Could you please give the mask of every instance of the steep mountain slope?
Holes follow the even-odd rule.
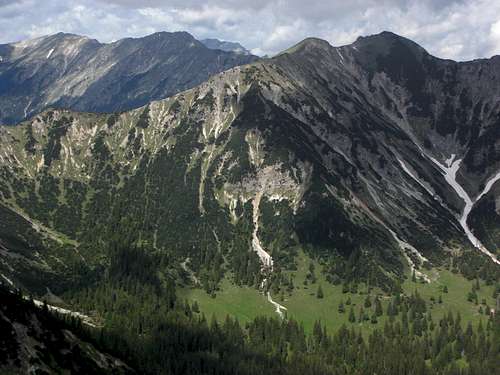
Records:
[[[161,32],[141,38],[129,38],[106,44],[81,36],[61,33],[45,37],[0,46],[0,123],[11,124],[27,118],[50,106],[73,109],[82,111],[103,112],[121,111],[139,107],[151,101],[163,98],[198,85],[212,75],[236,66],[255,61],[256,57],[252,55],[209,49],[186,32],[167,33]]]
[[[136,373],[121,361],[107,354],[100,351],[74,334],[64,323],[46,311],[38,308],[31,302],[23,300],[20,296],[12,293],[0,283],[0,297],[2,301],[0,308],[0,329],[2,333],[0,337],[0,374],[51,374],[64,373],[109,374],[131,374]]]
[[[0,192],[4,209],[16,217],[20,227],[31,226],[38,240],[37,265],[19,257],[15,239],[8,238],[6,229],[1,238],[4,248],[0,272],[18,285],[29,286],[30,279],[17,267],[48,269],[39,275],[39,287],[54,289],[63,278],[68,289],[99,278],[109,265],[110,259],[122,246],[133,246],[155,256],[155,268],[162,278],[195,279],[211,294],[227,270],[237,283],[277,290],[284,287],[281,269],[292,269],[298,248],[321,259],[328,280],[359,280],[388,289],[394,289],[409,270],[430,281],[426,266],[453,263],[454,268],[471,270],[489,280],[499,278],[496,256],[497,237],[486,237],[476,229],[481,246],[469,240],[476,221],[468,223],[463,211],[472,210],[474,219],[498,215],[491,210],[491,197],[497,192],[494,177],[498,170],[498,105],[491,98],[498,96],[499,85],[493,83],[499,59],[459,64],[434,58],[412,42],[388,32],[356,41],[353,45],[336,48],[319,39],[308,39],[272,59],[231,69],[186,92],[122,114],[101,115],[49,110],[18,126],[0,128]],[[471,201],[464,207],[464,196],[474,197],[483,190],[478,205]],[[485,94],[475,86],[489,80]],[[487,198],[490,206],[480,208]]]
[[[465,201],[469,202],[464,210],[468,211],[473,200],[484,196],[498,179],[499,161],[499,108],[496,99],[498,88],[492,82],[498,81],[499,58],[495,57],[490,60],[462,63],[439,60],[429,55],[420,47],[410,41],[389,32],[366,38],[361,38],[351,46],[332,48],[320,40],[310,40],[298,45],[291,51],[280,56],[277,63],[286,73],[301,83],[301,91],[306,81],[308,92],[323,93],[317,98],[327,120],[325,125],[303,110],[296,113],[324,133],[331,133],[337,138],[347,124],[352,127],[347,142],[331,141],[348,158],[359,154],[352,149],[358,147],[352,136],[366,138],[365,144],[376,139],[374,147],[377,157],[383,141],[375,137],[372,128],[381,120],[383,135],[387,136],[389,130],[396,131],[391,136],[390,143],[403,142],[392,153],[391,166],[397,167],[415,180],[413,184],[427,192],[423,198],[430,202],[431,210],[441,210],[436,220],[449,220],[445,211],[461,211]],[[377,187],[372,186],[370,194],[376,203],[375,211],[385,210],[385,220],[391,220],[392,213],[383,207],[389,201],[372,196]],[[462,213],[460,222],[471,239],[477,240],[466,226],[466,215]],[[369,168],[383,174],[371,159]],[[422,225],[412,225],[411,232],[418,233]],[[440,205],[432,204],[432,196],[443,201]],[[331,122],[341,122],[332,131]],[[287,93],[285,97],[295,95],[298,90]],[[453,170],[457,175],[458,182],[454,183]],[[388,190],[381,190],[382,194],[394,194]],[[440,174],[448,174],[446,183]],[[441,237],[446,234],[434,227]],[[393,176],[383,179],[395,182]],[[436,215],[427,209],[424,214]],[[488,252],[483,246],[479,246],[483,251]],[[367,109],[370,113],[363,116]],[[464,167],[460,168],[462,159]]]

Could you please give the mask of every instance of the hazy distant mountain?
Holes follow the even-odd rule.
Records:
[[[436,58],[414,43],[390,32],[359,39],[351,45],[336,48],[319,39],[307,39],[274,58],[226,71],[183,93],[119,115],[101,115],[50,110],[18,126],[0,128],[0,210],[0,241],[4,263],[0,263],[0,273],[30,288],[67,288],[87,271],[105,268],[107,249],[119,240],[168,257],[171,276],[185,274],[186,259],[190,259],[190,271],[211,291],[220,280],[222,262],[233,272],[238,283],[257,285],[264,279],[259,262],[269,253],[278,269],[293,267],[293,255],[299,247],[324,260],[326,273],[331,280],[361,280],[390,289],[408,270],[447,264],[452,256],[454,267],[466,269],[474,258],[476,271],[496,258],[500,244],[499,210],[500,126],[500,58],[461,63]],[[102,104],[112,102],[115,96],[100,89],[95,96]],[[127,76],[125,70],[117,70],[116,79]],[[153,44],[164,35],[149,36]],[[123,40],[120,44],[136,44],[137,40]],[[88,49],[97,42],[85,41]],[[68,283],[56,282],[62,276]]]
[[[211,49],[217,49],[229,52],[234,52],[240,54],[247,55],[251,55],[251,52],[244,47],[240,43],[234,42],[223,41],[216,39],[204,39],[200,41],[207,47]]]
[[[236,66],[255,61],[257,57],[246,54],[209,49],[186,32],[160,32],[141,38],[126,38],[106,45],[82,36],[62,33],[11,44],[0,45],[0,123],[12,124],[29,117],[48,107],[61,107],[81,111],[104,112],[120,111],[135,108],[145,104],[152,100],[157,100],[198,85],[212,75]]]

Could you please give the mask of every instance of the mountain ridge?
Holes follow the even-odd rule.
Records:
[[[26,41],[0,46],[0,54],[2,58],[0,65],[0,122],[11,124],[28,117],[49,106],[64,107],[82,111],[107,112],[136,108],[154,99],[160,99],[199,84],[214,74],[235,66],[255,61],[258,57],[209,49],[187,32],[159,32],[140,38],[127,38],[111,43],[101,43],[94,39],[72,34],[61,33]]]
[[[470,92],[456,102],[453,86],[442,89],[450,98],[448,124],[443,131],[441,121],[434,116],[436,79],[447,75],[467,78],[459,86],[475,81],[459,70],[427,54],[423,61],[411,54],[394,66],[385,58],[406,51],[384,46],[382,61],[372,56],[372,45],[355,48],[333,47],[326,42],[309,39],[277,57],[225,71],[196,87],[171,97],[122,114],[100,115],[55,110],[45,112],[17,127],[1,129],[0,142],[6,146],[0,156],[4,180],[1,189],[5,204],[59,232],[77,244],[61,241],[95,267],[101,267],[97,250],[123,221],[134,228],[129,240],[169,252],[181,264],[185,258],[191,258],[193,271],[198,278],[207,271],[200,259],[216,250],[223,258],[232,259],[226,267],[253,284],[270,278],[269,288],[277,281],[259,273],[258,256],[246,254],[256,240],[280,267],[292,267],[289,252],[299,245],[330,262],[333,258],[339,263],[327,271],[337,278],[376,278],[379,285],[388,289],[409,270],[430,281],[433,275],[425,268],[446,263],[450,257],[463,268],[463,257],[477,257],[478,268],[496,274],[467,238],[460,220],[464,213],[464,201],[444,176],[453,163],[463,158],[465,168],[458,168],[457,182],[473,197],[479,195],[481,182],[485,185],[499,166],[495,152],[495,117],[499,106],[489,104],[491,92],[475,98]],[[471,209],[474,230],[494,254],[500,235],[496,229],[484,237],[484,228],[493,215],[499,184],[493,185]],[[479,105],[482,109],[482,133],[474,130],[472,121],[462,124],[456,116],[466,116],[450,103],[467,103],[478,102],[465,108],[472,114]],[[199,237],[199,245],[193,245],[176,230],[175,220],[180,220]],[[249,270],[240,275],[233,266],[247,256]],[[123,209],[132,198],[143,197],[147,205]],[[422,79],[416,83],[407,77],[416,69],[422,72]],[[220,275],[205,282],[208,292],[217,286]],[[88,236],[97,223],[102,233],[93,233],[100,245]],[[350,258],[356,259],[357,274],[350,269]],[[11,279],[19,278],[5,267],[3,273]],[[170,208],[154,209],[158,201]],[[64,223],[72,211],[71,227]],[[271,227],[278,233],[275,239],[270,231]],[[174,272],[183,272],[177,265]]]

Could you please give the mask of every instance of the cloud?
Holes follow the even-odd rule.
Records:
[[[360,35],[374,34],[384,30],[389,30],[412,39],[438,57],[462,60],[485,57],[500,53],[500,2],[488,0],[422,0],[418,2],[411,0],[307,0],[256,0],[250,1],[230,0],[50,0],[42,2],[34,0],[0,0],[0,44],[62,31],[86,35],[107,42],[126,37],[142,36],[157,31],[187,31],[199,38],[213,37],[240,42],[255,53],[272,55],[310,36],[321,37],[336,46],[351,43]]]

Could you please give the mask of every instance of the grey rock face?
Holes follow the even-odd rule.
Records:
[[[141,106],[152,100],[160,99],[195,86],[207,79],[212,75],[236,66],[255,61],[257,57],[245,54],[209,49],[186,32],[167,33],[162,31],[142,38],[129,38],[106,44],[81,36],[61,33],[26,41],[0,46],[0,123],[12,124],[29,117],[48,107],[70,108],[77,111],[110,112],[127,110]]]
[[[485,191],[488,182],[492,183],[500,170],[500,57],[461,63],[432,57],[421,47],[409,40],[388,32],[360,39],[351,45],[335,48],[322,40],[308,39],[280,55],[274,62],[294,86],[287,88],[273,88],[272,98],[281,100],[281,106],[308,124],[310,129],[335,152],[361,172],[362,199],[372,211],[381,217],[404,238],[427,238],[425,247],[432,247],[433,238],[440,242],[449,230],[456,231],[453,216],[463,218],[464,201],[453,186],[445,180],[443,165],[451,168],[454,161],[458,164],[456,182],[473,203],[477,200],[490,199],[489,216],[493,215],[495,189]],[[293,107],[286,99],[291,97],[305,104]],[[326,165],[330,162],[324,152],[319,151]],[[499,244],[492,245],[490,236],[489,251],[495,251]]]

